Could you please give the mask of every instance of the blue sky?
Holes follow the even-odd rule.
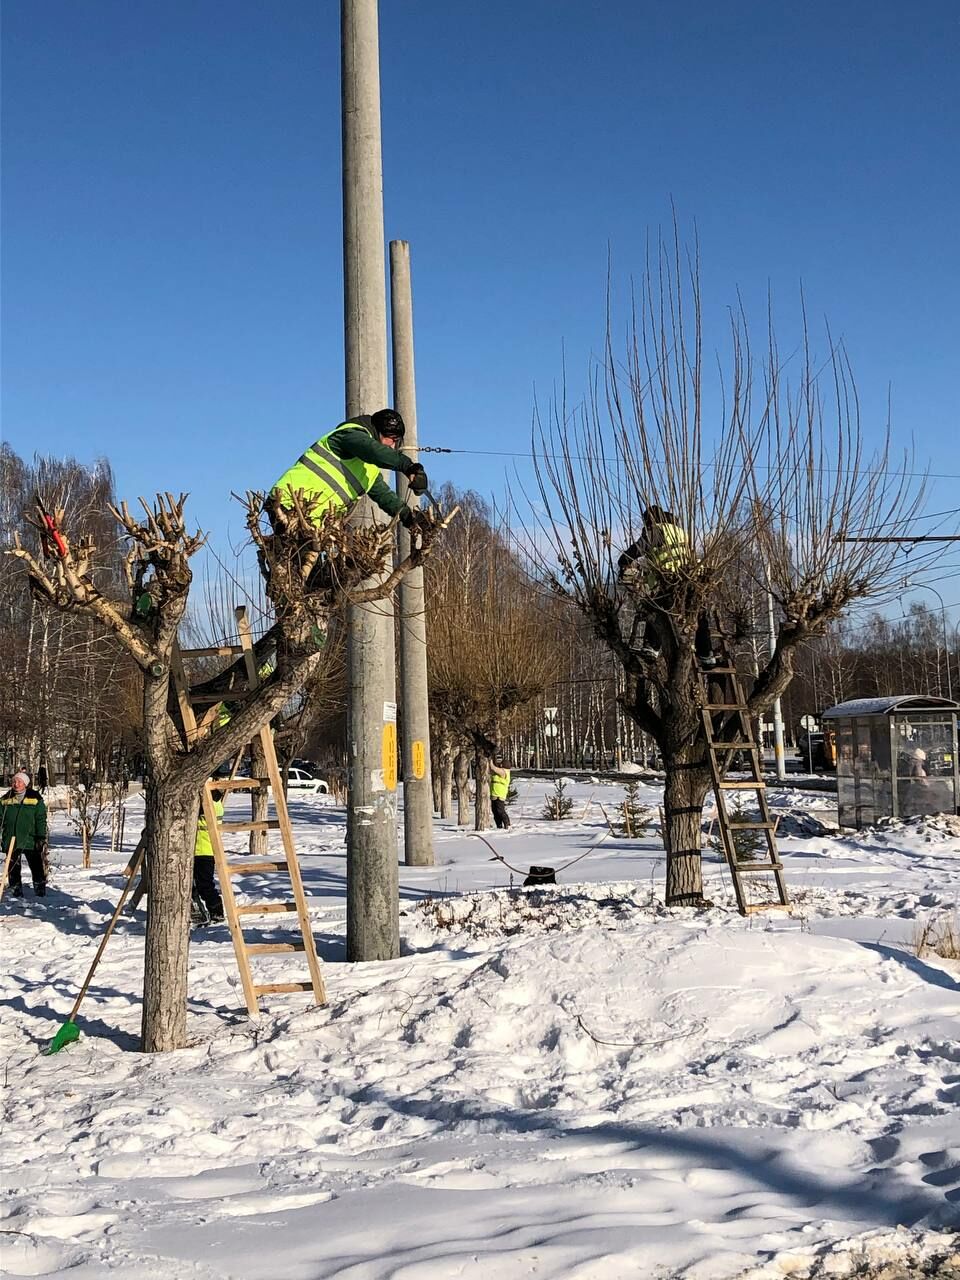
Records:
[[[870,433],[882,419],[891,386],[897,436],[931,460],[930,512],[960,507],[957,376],[959,10],[953,0],[812,2],[588,0],[381,0],[381,45],[386,235],[412,242],[420,432],[423,443],[503,453],[526,451],[535,388],[542,397],[559,377],[563,348],[573,389],[602,340],[607,246],[619,281],[641,268],[646,230],[669,222],[671,201],[701,243],[708,343],[721,342],[727,307],[738,291],[761,322],[769,284],[789,338],[801,281],[811,310],[847,340]],[[3,436],[18,450],[110,457],[121,494],[188,488],[195,517],[222,544],[242,527],[229,491],[268,486],[304,447],[343,416],[339,61],[339,5],[332,0],[85,0],[3,0]],[[436,477],[502,497],[509,458],[466,453],[425,460]],[[945,553],[943,597],[960,602],[960,551]]]

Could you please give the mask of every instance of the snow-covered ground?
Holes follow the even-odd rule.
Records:
[[[95,846],[93,870],[84,872],[64,814],[53,818],[55,878],[47,899],[0,903],[6,1118],[2,1145],[7,1216],[0,1229],[2,1273],[90,1280],[111,1274],[162,1280],[353,1280],[548,1277],[588,1280],[864,1275],[960,1277],[956,1231],[960,1223],[960,964],[914,953],[923,922],[956,908],[960,839],[949,823],[893,824],[854,836],[829,830],[835,797],[785,788],[773,793],[794,911],[738,916],[718,857],[707,855],[709,911],[662,907],[663,850],[656,821],[635,841],[610,836],[604,819],[624,794],[619,784],[575,782],[573,819],[554,824],[540,818],[548,782],[520,780],[512,830],[478,839],[438,821],[435,868],[400,868],[403,954],[395,963],[346,965],[344,812],[319,796],[291,805],[331,1003],[317,1010],[302,996],[274,996],[257,1026],[245,1017],[231,944],[223,925],[196,932],[191,952],[190,1047],[156,1058],[137,1053],[144,915],[123,918],[78,1018],[82,1040],[51,1058],[41,1053],[65,1018],[120,889],[124,856]],[[556,888],[518,888],[530,864],[567,865]],[[239,880],[250,899],[282,892],[277,877]],[[291,959],[263,960],[259,973],[301,977]],[[249,932],[266,938],[284,926],[267,917]],[[138,831],[138,798],[131,800],[127,831]],[[657,788],[641,791],[656,816]]]

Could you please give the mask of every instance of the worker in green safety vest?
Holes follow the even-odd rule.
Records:
[[[692,559],[690,544],[686,533],[673,514],[655,505],[644,510],[642,536],[622,553],[618,562],[618,580],[628,586],[640,586],[647,597],[635,620],[631,645],[636,643],[640,623],[643,627],[637,652],[643,658],[653,663],[661,656],[662,646],[661,626],[673,603],[673,593],[677,578]],[[717,664],[713,654],[708,614],[699,612],[694,647],[700,666],[708,670]]]
[[[330,509],[348,510],[366,493],[388,516],[397,516],[405,526],[413,531],[429,526],[428,517],[418,509],[407,506],[384,482],[380,470],[387,469],[406,475],[413,494],[418,496],[427,491],[428,481],[424,468],[401,451],[405,429],[401,414],[386,407],[370,415],[359,415],[342,423],[308,447],[295,464],[285,472],[273,486],[268,504],[287,509],[294,507],[294,495],[298,492],[315,501],[314,518]]]
[[[506,806],[506,802],[509,792],[511,777],[510,769],[499,766],[491,761],[490,767],[491,771],[491,807],[497,828],[505,829],[511,827],[510,818]]]

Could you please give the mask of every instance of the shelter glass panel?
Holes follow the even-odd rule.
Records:
[[[890,738],[890,724],[887,716],[871,718],[869,722],[871,764],[873,780],[874,820],[893,814],[893,783]]]
[[[955,777],[953,717],[949,715],[935,716],[903,715],[893,717],[893,742],[896,765],[896,782],[900,816],[907,817],[957,811]]]
[[[841,826],[853,827],[857,826],[856,815],[856,797],[853,770],[853,748],[852,721],[845,719],[837,721],[837,771],[838,793],[838,820]]]
[[[873,762],[871,736],[871,721],[867,719],[855,719],[853,721],[853,767],[856,803],[856,823],[858,827],[872,823],[876,820],[875,807]]]

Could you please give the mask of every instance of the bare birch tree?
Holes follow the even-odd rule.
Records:
[[[677,235],[652,250],[632,311],[624,352],[617,354],[609,305],[604,357],[593,367],[586,399],[570,408],[562,391],[544,415],[535,415],[533,439],[540,498],[527,497],[538,532],[528,540],[527,554],[558,591],[581,610],[624,669],[625,689],[619,700],[637,725],[655,739],[664,761],[668,904],[696,904],[702,901],[701,814],[710,781],[693,644],[698,615],[721,604],[724,584],[735,565],[755,564],[758,590],[772,590],[780,614],[774,651],[760,667],[749,698],[749,714],[759,716],[790,685],[797,646],[821,633],[855,601],[890,595],[901,573],[892,545],[846,541],[908,522],[921,511],[923,480],[915,480],[910,457],[894,458],[889,423],[879,447],[868,457],[852,374],[843,346],[827,336],[827,352],[818,363],[805,324],[799,357],[784,361],[770,325],[764,359],[755,367],[742,307],[731,314],[729,353],[720,364],[717,388],[708,394],[704,357],[698,260],[683,253]],[[670,512],[686,534],[690,550],[679,571],[655,585],[642,575],[629,587],[617,578],[618,554],[641,537],[643,511],[654,504]],[[660,657],[645,659],[632,639],[637,613],[658,615],[664,641]]]

